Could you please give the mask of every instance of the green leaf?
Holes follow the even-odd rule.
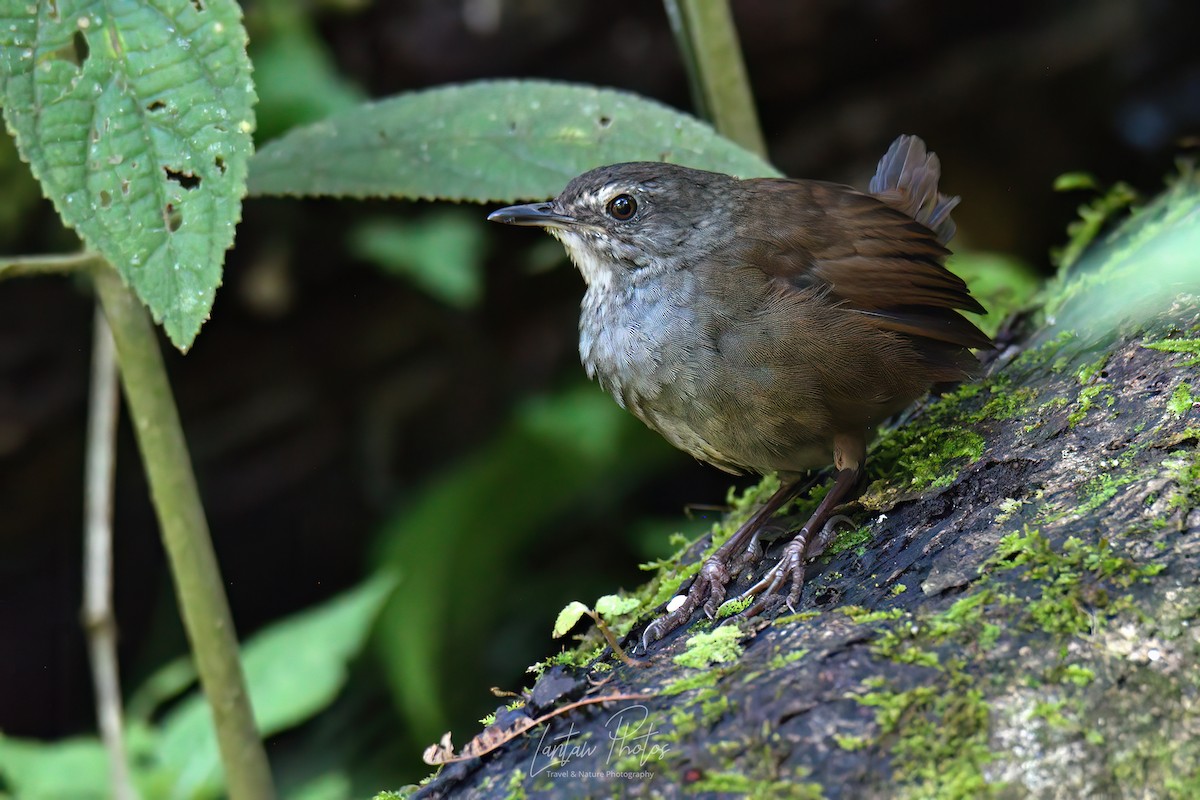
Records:
[[[252,143],[254,94],[239,7],[231,0],[145,0],[66,0],[32,4],[24,0],[0,0],[0,70],[5,118],[21,153],[66,223],[77,229],[86,244],[114,264],[181,350],[188,348],[211,309],[225,251],[232,245]]]
[[[257,135],[260,139],[278,136],[295,125],[315,122],[333,113],[349,109],[364,101],[363,93],[359,88],[339,74],[336,63],[328,48],[315,31],[303,5],[281,6],[288,18],[265,36],[256,31],[256,39],[249,45],[259,102],[256,112],[258,122]],[[272,19],[282,15],[278,7],[273,10]]]
[[[1098,182],[1094,175],[1090,173],[1081,171],[1061,174],[1053,181],[1053,190],[1062,192],[1080,190],[1093,190],[1098,188]]]
[[[77,736],[49,742],[0,736],[0,798],[27,800],[105,800],[111,796],[110,766],[105,747],[97,736]],[[157,732],[138,723],[127,723],[125,727],[125,747],[132,780],[139,795],[147,800],[169,796],[166,789],[173,781],[173,771],[156,761],[154,754]]]
[[[595,608],[597,614],[607,621],[611,621],[616,618],[635,611],[641,606],[641,602],[635,598],[616,595],[606,595],[601,597],[596,601]]]
[[[243,664],[259,730],[265,737],[291,727],[315,715],[335,698],[347,679],[347,665],[362,649],[372,625],[395,585],[395,579],[385,572],[322,605],[272,625],[249,640],[243,650]],[[220,790],[220,765],[209,708],[198,691],[170,711],[164,719],[158,753],[163,764],[176,767],[179,777],[172,796],[209,796]]]
[[[587,86],[534,81],[489,81],[417,92],[370,103],[294,131],[264,146],[251,162],[251,194],[319,195],[437,199],[480,202],[543,198],[557,194],[572,177],[598,165],[635,160],[666,161],[748,177],[779,175],[767,162],[718,135],[712,128],[688,115],[633,94]]]
[[[76,800],[105,800],[108,796],[109,768],[103,745],[94,737],[61,740],[52,744],[37,741],[0,738],[0,797],[18,797],[24,800],[60,800],[67,797]]]
[[[559,638],[565,635],[589,610],[587,606],[579,601],[573,601],[560,611],[556,619],[552,633],[552,638]]]
[[[485,233],[477,212],[468,215],[461,209],[442,209],[413,222],[382,218],[363,221],[351,232],[349,242],[351,251],[357,256],[373,262],[389,272],[406,277],[433,296],[453,307],[465,309],[476,306],[482,298],[484,289],[483,260]]]

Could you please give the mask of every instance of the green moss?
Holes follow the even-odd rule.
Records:
[[[1106,538],[1095,544],[1089,544],[1076,537],[1070,537],[1057,550],[1039,530],[1008,534],[1000,540],[996,554],[987,566],[997,570],[1026,569],[1021,582],[1034,592],[1021,603],[1026,620],[1050,634],[1085,635],[1128,603],[1111,601],[1105,583],[1125,588],[1158,573],[1163,566],[1154,564],[1139,564],[1116,552]]]
[[[684,582],[699,572],[703,563],[703,559],[684,565],[680,565],[677,560],[659,565],[665,569],[659,575],[657,580],[648,584],[648,588],[653,588],[653,593],[647,592],[649,596],[643,604],[643,608],[652,609],[657,608],[676,595]]]
[[[1177,385],[1170,398],[1167,405],[1169,411],[1177,417],[1181,417],[1190,412],[1197,403],[1200,403],[1200,397],[1192,393],[1191,385],[1185,381]]]
[[[1063,678],[1077,686],[1083,687],[1089,685],[1095,678],[1095,674],[1093,670],[1089,668],[1074,664],[1068,664],[1063,667]]]
[[[928,798],[978,798],[991,796],[1001,787],[987,783],[982,768],[993,759],[988,743],[988,710],[981,690],[952,683],[948,686],[919,686],[906,691],[876,691],[854,698],[861,704],[876,708],[875,721],[885,740],[892,740],[892,766],[900,788],[898,796]]]
[[[678,678],[667,685],[662,691],[662,695],[667,696],[677,695],[689,691],[713,687],[725,673],[720,670],[710,670],[695,674],[685,678]]]
[[[851,752],[863,749],[871,745],[873,740],[867,737],[854,735],[834,734],[834,740],[841,749]]]
[[[1068,701],[1061,698],[1048,700],[1040,700],[1035,702],[1031,712],[1032,717],[1045,720],[1049,727],[1061,730],[1074,731],[1079,726],[1076,720],[1063,713],[1068,705]]]
[[[543,672],[550,667],[558,665],[576,667],[582,667],[590,664],[600,656],[606,646],[604,642],[596,643],[585,639],[579,646],[573,649],[562,651],[529,667],[528,672],[540,677]],[[601,668],[602,664],[596,667]]]
[[[962,466],[979,460],[984,454],[986,441],[973,427],[997,420],[1013,419],[1027,413],[1034,407],[1037,396],[1036,390],[1015,386],[1008,374],[1001,374],[981,383],[966,384],[929,406],[921,420],[909,425],[883,432],[872,455],[873,468],[887,475],[905,475],[909,482],[902,489],[920,491],[950,486],[957,478]],[[1026,353],[1037,353],[1059,348],[1056,340]],[[888,505],[882,498],[868,499],[863,502],[870,507]],[[883,487],[872,487],[867,493],[883,491]]]
[[[843,531],[837,534],[833,542],[826,548],[825,555],[832,556],[864,546],[873,538],[871,525],[865,525],[860,527]]]
[[[893,688],[888,670],[864,683],[864,690],[855,700],[874,709],[878,735],[871,738],[847,737],[837,743],[848,750],[875,745],[886,747],[899,787],[897,796],[973,798],[1004,790],[984,780],[984,766],[993,759],[988,740],[990,714],[981,680],[969,666],[987,664],[979,656],[992,651],[1003,632],[1018,627],[1045,632],[1057,643],[1065,636],[1095,637],[1096,629],[1120,610],[1133,607],[1126,597],[1111,599],[1108,594],[1114,587],[1126,588],[1159,572],[1159,565],[1137,563],[1103,540],[1090,544],[1072,536],[1056,547],[1038,530],[1030,530],[1002,537],[995,554],[984,563],[977,588],[937,614],[873,619],[886,625],[871,647],[874,658],[935,670],[939,677],[912,688]],[[1060,660],[1051,663],[1039,680],[1054,685],[1081,687],[1096,679],[1096,672],[1087,663],[1068,663],[1066,646],[1062,644]],[[1055,723],[1068,724],[1063,705],[1053,700],[1040,703],[1035,713]],[[851,618],[871,619],[857,609],[845,610]],[[1083,725],[1075,724],[1081,738],[1087,734]]]
[[[664,740],[673,743],[679,743],[700,728],[696,713],[690,707],[684,708],[680,707],[671,709],[669,717],[670,729],[664,736]]]
[[[995,419],[999,420],[1015,418],[1024,414],[1032,407],[1037,396],[1037,391],[1031,388],[1011,386],[1007,378],[997,378],[988,388],[992,396],[972,418],[979,419]]]
[[[1167,474],[1174,482],[1175,486],[1168,499],[1168,508],[1179,509],[1188,514],[1200,504],[1200,449],[1190,451],[1173,451],[1164,462]]]
[[[1097,375],[1103,371],[1109,359],[1109,354],[1105,353],[1095,361],[1080,367],[1076,374],[1078,382],[1082,385],[1087,385]]]
[[[674,662],[679,665],[695,669],[704,669],[714,664],[735,662],[745,650],[740,642],[742,635],[741,631],[733,626],[718,627],[712,631],[694,634],[686,641],[686,650],[674,657]]]
[[[1014,359],[1006,373],[1022,372],[1046,366],[1059,356],[1060,351],[1067,345],[1073,342],[1078,338],[1075,332],[1064,329],[1051,338],[1034,347],[1026,348]]]
[[[688,793],[710,792],[747,798],[751,800],[816,800],[825,796],[823,788],[818,784],[804,780],[810,773],[808,769],[799,768],[790,776],[771,779],[756,778],[739,772],[709,772],[700,780],[685,787]]]
[[[510,775],[509,779],[505,788],[507,792],[506,800],[525,800],[527,793],[525,787],[525,782],[527,775],[525,770],[521,768],[516,768]]]
[[[951,427],[922,427],[921,432],[905,437],[896,459],[896,473],[909,476],[906,488],[913,490],[922,490],[949,486],[957,479],[961,465],[975,461],[982,457],[985,445],[984,438],[973,431]]]
[[[1002,523],[1010,518],[1022,507],[1031,501],[1014,498],[1004,498],[996,504],[999,511],[994,520],[997,523]]]
[[[717,692],[713,692],[712,696],[702,699],[700,703],[700,725],[706,729],[710,728],[730,711],[731,703],[727,694]]]
[[[793,614],[782,616],[772,620],[772,625],[777,626],[784,626],[817,618],[821,616],[821,612],[814,610],[805,610]]]
[[[1064,247],[1052,253],[1052,260],[1056,262],[1062,275],[1076,262],[1088,246],[1098,235],[1106,222],[1119,212],[1131,206],[1138,198],[1137,192],[1127,183],[1119,181],[1102,194],[1097,195],[1089,202],[1078,206],[1079,219],[1069,225],[1067,230],[1069,241]],[[1069,181],[1063,181],[1067,176],[1061,176],[1055,186],[1060,190],[1074,190],[1086,187],[1077,180],[1078,174],[1071,174]],[[1096,188],[1093,178],[1092,185],[1085,188]]]
[[[1070,504],[1046,504],[1036,516],[1040,522],[1048,524],[1070,517],[1076,517],[1093,513],[1111,500],[1125,486],[1148,477],[1156,470],[1148,466],[1134,467],[1137,457],[1149,446],[1161,447],[1162,443],[1155,444],[1151,438],[1145,437],[1129,445],[1117,458],[1087,462],[1099,471],[1079,483],[1076,495]]]
[[[1087,413],[1093,409],[1095,405],[1095,399],[1103,392],[1105,387],[1098,384],[1083,387],[1080,391],[1076,402],[1077,406],[1076,410],[1072,411],[1067,420],[1069,427],[1073,428],[1086,417]]]
[[[1066,397],[1061,395],[1050,399],[1039,407],[1039,412],[1045,412],[1065,407],[1070,404],[1070,400]]]
[[[784,653],[776,653],[767,664],[767,669],[772,671],[784,668],[785,666],[801,659],[811,651],[805,648],[801,648]]]
[[[1185,353],[1193,357],[1184,361],[1182,365],[1188,367],[1200,365],[1200,338],[1190,338],[1186,339],[1166,339],[1150,342],[1143,342],[1144,347],[1155,350],[1165,352]]]
[[[1091,478],[1080,486],[1078,496],[1079,503],[1073,508],[1073,513],[1080,515],[1088,514],[1097,509],[1112,499],[1121,488],[1134,482],[1143,477],[1141,473],[1131,471],[1124,474],[1102,473]]]
[[[756,597],[750,596],[738,597],[725,601],[717,610],[717,618],[719,619],[735,615],[740,613],[749,607],[754,601]]]
[[[874,709],[878,735],[871,739],[845,737],[837,743],[845,749],[857,749],[869,745],[886,745],[900,789],[896,796],[930,798],[970,798],[987,796],[993,789],[984,780],[983,767],[992,757],[987,742],[988,709],[974,677],[966,670],[966,661],[960,656],[971,648],[991,648],[1000,628],[984,620],[983,613],[995,594],[988,589],[960,598],[943,612],[923,617],[901,619],[892,612],[883,620],[896,623],[882,631],[870,649],[875,658],[937,670],[939,677],[930,684],[900,691],[889,688],[888,672],[863,682],[867,691],[853,699]]]
[[[895,620],[904,616],[905,612],[899,608],[875,611],[870,611],[858,606],[842,606],[836,610],[844,614],[857,624],[864,624],[887,620]]]

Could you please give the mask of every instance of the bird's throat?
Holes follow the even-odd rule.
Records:
[[[613,262],[612,257],[602,248],[594,237],[574,231],[550,229],[550,233],[562,243],[572,261],[590,288],[601,291],[612,290],[614,279],[614,270],[618,268]]]

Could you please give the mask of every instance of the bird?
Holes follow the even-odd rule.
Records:
[[[759,558],[762,528],[800,489],[809,470],[833,464],[833,484],[813,514],[784,547],[777,563],[740,597],[755,601],[743,614],[759,614],[772,597],[798,605],[807,561],[823,552],[833,535],[828,523],[835,508],[862,490],[868,443],[877,426],[938,386],[977,378],[981,366],[973,350],[989,348],[992,340],[960,312],[986,313],[962,280],[944,267],[956,226],[950,215],[960,199],[939,192],[940,161],[917,135],[901,135],[882,156],[866,191],[831,182],[785,178],[742,178],[668,163],[630,162],[598,167],[576,177],[551,201],[498,209],[487,220],[543,228],[561,243],[586,283],[579,321],[579,353],[586,372],[622,406],[680,450],[729,473],[779,474],[780,487],[701,567],[689,589],[642,633],[645,647],[679,627],[700,607],[712,618],[735,578]]]

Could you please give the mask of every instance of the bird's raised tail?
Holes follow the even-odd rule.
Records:
[[[955,224],[949,215],[960,200],[959,196],[949,197],[939,192],[940,162],[936,154],[927,151],[925,143],[917,136],[904,134],[898,137],[879,161],[875,174],[869,183],[869,193],[926,226],[936,234],[938,241],[945,246],[955,234]]]

